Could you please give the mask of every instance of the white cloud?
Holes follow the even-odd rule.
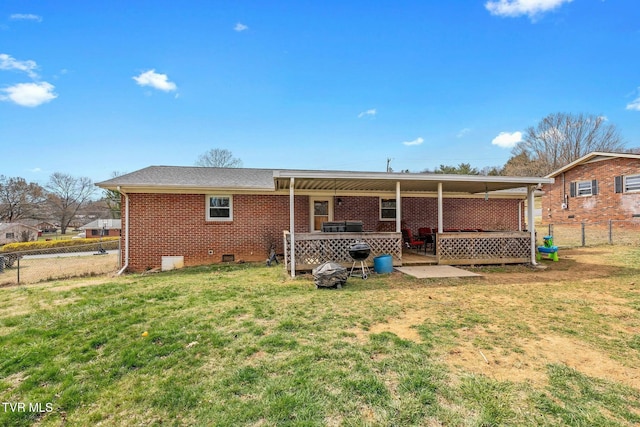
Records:
[[[626,109],[629,110],[633,110],[640,111],[640,96],[631,102],[632,103],[627,104]],[[640,91],[640,88],[637,89]]]
[[[27,20],[39,22],[42,22],[42,17],[38,15],[32,14],[14,14],[10,15],[10,20]]]
[[[518,131],[511,133],[506,132],[502,132],[496,137],[492,140],[492,144],[498,146],[502,148],[511,148],[515,146],[518,142],[522,141],[522,133]]]
[[[15,70],[24,72],[32,78],[37,78],[38,76],[34,70],[37,69],[37,65],[35,61],[29,60],[23,61],[17,60],[11,56],[7,54],[0,54],[0,70]]]
[[[528,15],[531,19],[542,13],[550,11],[559,7],[565,3],[569,3],[573,0],[490,0],[485,3],[485,8],[493,15],[508,17],[516,17],[524,15]]]
[[[377,113],[376,109],[369,109],[358,114],[358,118],[362,118],[366,116],[370,116],[372,117],[376,115]]]
[[[151,70],[144,72],[137,76],[134,76],[133,79],[141,86],[149,86],[153,88],[167,92],[178,90],[176,84],[170,81],[169,80],[167,74],[160,74],[155,72],[155,69],[151,69]]]
[[[425,140],[421,137],[419,137],[412,141],[407,141],[403,142],[404,145],[409,146],[421,145],[424,141]]]
[[[12,102],[21,106],[30,107],[35,107],[55,99],[58,95],[53,92],[55,87],[49,83],[45,82],[38,83],[22,83],[11,86],[4,89],[0,89],[0,100]]]
[[[462,128],[457,134],[457,138],[462,138],[471,132],[471,129],[469,128]]]
[[[239,22],[234,26],[234,30],[238,32],[241,32],[249,29],[250,28],[246,25]]]

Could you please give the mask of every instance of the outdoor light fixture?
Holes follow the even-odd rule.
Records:
[[[337,202],[338,206],[342,206],[342,200],[341,198],[337,198]]]
[[[485,183],[485,193],[484,200],[487,201],[488,201],[489,198],[487,185]]]

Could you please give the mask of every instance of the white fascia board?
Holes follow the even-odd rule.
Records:
[[[374,180],[401,181],[422,181],[445,182],[476,182],[499,183],[511,183],[536,185],[537,184],[553,183],[555,179],[546,177],[523,177],[501,176],[470,175],[448,174],[427,174],[405,173],[365,172],[301,171],[278,170],[274,170],[274,178],[324,179],[351,179]]]

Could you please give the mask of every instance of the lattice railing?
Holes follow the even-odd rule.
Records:
[[[331,261],[351,266],[353,260],[349,254],[349,247],[358,242],[366,242],[371,248],[371,252],[367,260],[368,264],[372,263],[374,257],[384,254],[392,255],[394,265],[400,265],[402,254],[402,233],[384,233],[376,232],[372,233],[364,232],[343,232],[341,233],[296,233],[294,237],[296,262],[296,270],[309,270],[325,262]],[[289,232],[284,232],[285,262],[287,269],[291,270],[291,251],[290,236]]]
[[[526,263],[531,261],[531,234],[524,232],[464,232],[462,233],[438,233],[437,238],[437,259],[439,264],[459,265],[486,264]]]

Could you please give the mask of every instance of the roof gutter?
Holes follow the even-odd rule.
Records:
[[[127,193],[123,192],[120,186],[117,187],[118,192],[125,196],[125,261],[123,267],[115,274],[118,276],[122,274],[129,266],[129,196]]]

